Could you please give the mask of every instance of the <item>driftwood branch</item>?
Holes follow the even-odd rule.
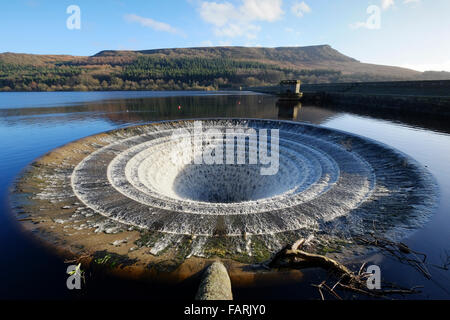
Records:
[[[331,272],[340,277],[345,282],[351,280],[354,275],[346,266],[332,259],[322,255],[309,253],[298,249],[293,249],[289,246],[286,246],[273,257],[267,264],[270,268],[281,267],[299,268],[312,267],[319,267]]]
[[[356,241],[365,245],[372,246],[376,247],[396,258],[399,262],[410,265],[424,275],[427,279],[431,279],[431,275],[426,265],[426,261],[427,257],[426,254],[413,250],[405,244],[401,242],[397,243],[376,235],[377,234],[372,234],[362,237],[356,237],[355,239]]]
[[[335,298],[340,300],[342,299],[336,290],[346,290],[373,297],[384,298],[388,295],[399,294],[404,295],[418,293],[417,287],[409,289],[401,288],[393,285],[391,288],[384,290],[369,290],[367,287],[367,280],[370,275],[364,272],[365,262],[361,267],[357,273],[352,272],[348,267],[333,259],[322,255],[311,253],[301,250],[302,247],[306,241],[303,239],[299,239],[294,244],[286,246],[274,255],[270,260],[265,263],[265,266],[271,268],[292,268],[299,269],[309,267],[316,267],[324,269],[339,280],[332,285],[328,285],[326,280],[318,285],[312,285],[318,289],[321,299],[325,299],[325,291]],[[405,245],[396,247],[406,254],[416,253],[410,249]]]

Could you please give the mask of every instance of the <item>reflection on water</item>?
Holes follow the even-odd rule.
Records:
[[[106,120],[115,126],[133,123],[143,123],[151,121],[199,117],[203,118],[212,117],[247,117],[303,121],[318,124],[324,123],[328,120],[344,113],[348,113],[372,118],[385,120],[403,125],[445,133],[450,133],[450,126],[443,118],[430,115],[417,114],[400,111],[381,109],[368,109],[352,106],[344,107],[302,105],[299,101],[279,100],[274,96],[251,94],[246,92],[237,94],[229,92],[223,95],[207,93],[202,94],[197,92],[189,96],[184,93],[169,93],[169,96],[161,97],[164,93],[159,92],[153,97],[148,97],[149,93],[136,92],[134,98],[131,92],[122,92],[100,93],[66,93],[46,93],[42,97],[38,96],[33,99],[30,95],[44,93],[13,93],[15,97],[9,97],[0,101],[0,125],[5,126],[32,124],[47,126],[51,123],[69,123],[73,121],[81,121]],[[61,98],[55,98],[49,99],[49,94],[65,95]],[[70,102],[70,98],[82,101],[77,103]],[[20,99],[24,99],[24,107],[20,107]],[[31,107],[34,100],[37,107]],[[12,93],[1,93],[6,96]],[[53,105],[59,101],[61,105]]]
[[[300,110],[301,112],[302,105],[299,101],[291,100],[286,100],[282,99],[284,100],[278,100],[276,104],[276,105],[278,109],[278,119],[287,120],[301,121],[300,114]]]
[[[436,116],[431,114],[421,113],[419,114],[407,111],[407,109],[396,110],[396,109],[389,110],[381,108],[380,109],[372,108],[366,108],[359,106],[341,106],[323,105],[323,109],[333,110],[339,113],[349,113],[387,121],[416,128],[421,128],[444,133],[450,133],[449,115]]]
[[[35,158],[59,146],[85,136],[124,126],[160,120],[193,118],[226,117],[262,118],[301,121],[327,126],[367,136],[388,144],[407,153],[428,167],[438,180],[441,194],[441,204],[431,223],[407,240],[408,244],[421,251],[426,252],[431,263],[440,264],[440,257],[444,251],[450,249],[450,215],[450,168],[450,126],[448,120],[437,117],[372,110],[303,105],[297,102],[281,102],[272,96],[239,92],[216,93],[182,92],[158,93],[148,92],[113,92],[95,93],[0,93],[0,211],[0,293],[0,297],[69,297],[74,295],[65,289],[65,265],[51,254],[44,251],[21,233],[17,228],[17,224],[9,217],[7,199],[8,187],[20,170]],[[424,281],[420,275],[391,260],[381,259],[383,275],[391,280],[397,279],[406,286],[425,285],[423,297],[450,298],[445,288],[450,288],[450,274],[442,270],[432,270],[433,281]],[[297,284],[290,286],[259,288],[257,292],[247,289],[236,292],[235,297],[260,298],[268,297],[289,298],[308,298],[312,294]],[[146,291],[146,284],[140,291],[137,284],[130,290],[131,283],[114,284],[118,288],[100,281],[91,291],[92,296],[120,290],[136,291],[136,297],[144,293],[147,298],[172,297],[175,291],[160,288],[154,293]],[[177,290],[178,297],[185,298],[196,288],[188,286]]]
[[[109,121],[115,124],[136,123],[170,119],[200,117],[251,117],[278,118],[273,97],[261,95],[206,95],[204,96],[188,96],[157,98],[120,99],[111,101],[87,102],[73,106],[26,108],[10,108],[0,109],[0,116],[6,125],[29,123],[44,124],[48,122],[62,122],[72,120],[101,119]]]

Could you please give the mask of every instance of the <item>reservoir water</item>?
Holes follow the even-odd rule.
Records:
[[[450,125],[445,118],[390,112],[328,106],[296,105],[287,105],[278,102],[276,97],[245,92],[58,92],[45,93],[0,93],[0,299],[25,298],[29,299],[105,298],[191,299],[195,295],[196,281],[186,281],[175,286],[156,282],[151,284],[105,277],[97,277],[89,281],[84,290],[73,292],[66,288],[66,264],[54,252],[43,246],[22,230],[11,214],[8,201],[9,188],[21,170],[36,158],[55,148],[80,138],[113,129],[160,120],[221,117],[279,119],[305,122],[358,134],[387,144],[411,156],[427,168],[437,180],[440,197],[439,204],[430,222],[403,241],[410,247],[427,255],[427,262],[432,278],[427,279],[415,269],[388,256],[378,255],[372,257],[372,261],[381,267],[383,279],[406,287],[423,286],[422,292],[409,298],[450,299],[450,293],[450,190]],[[293,283],[259,283],[256,287],[234,287],[234,297],[239,299],[315,299],[319,297],[317,291],[306,282]],[[321,274],[318,270],[307,272],[310,283],[317,283]]]

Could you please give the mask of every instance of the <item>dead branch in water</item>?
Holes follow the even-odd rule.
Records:
[[[88,263],[92,260],[93,254],[93,253],[88,252],[75,257],[72,259],[66,259],[65,258],[64,263],[68,264],[69,263],[77,263],[75,264],[82,263]]]
[[[428,279],[431,279],[431,275],[427,268],[425,263],[427,258],[426,254],[413,250],[405,244],[401,242],[394,242],[382,237],[378,236],[375,234],[370,234],[363,237],[356,237],[355,240],[360,243],[378,248],[388,253],[402,263],[408,264],[413,267],[421,273]],[[418,256],[422,256],[421,260]]]
[[[324,269],[339,280],[333,285],[328,285],[326,280],[318,285],[314,285],[318,290],[323,301],[325,299],[324,292],[327,292],[335,298],[340,300],[342,299],[336,291],[338,289],[350,291],[369,296],[380,298],[384,298],[388,295],[399,294],[404,295],[418,293],[417,287],[409,289],[401,288],[394,285],[389,289],[383,290],[369,290],[367,286],[367,280],[371,274],[363,272],[366,263],[364,263],[357,273],[352,272],[349,268],[335,260],[325,256],[306,252],[301,249],[306,240],[300,238],[292,245],[288,245],[274,255],[265,265],[270,268],[292,268],[299,269],[309,267],[316,267]],[[407,247],[402,247],[405,252]],[[413,252],[411,249],[409,252]]]
[[[292,249],[297,243],[297,242],[292,246],[287,246],[277,253],[275,255],[267,264],[270,268],[281,267],[289,267],[298,269],[308,267],[320,267],[341,277],[346,281],[350,281],[353,277],[353,273],[345,266],[334,260],[325,256],[306,252],[299,249]]]

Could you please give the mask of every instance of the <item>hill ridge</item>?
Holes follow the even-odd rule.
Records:
[[[299,79],[306,83],[351,82],[415,80],[435,80],[450,79],[450,73],[427,72],[423,73],[404,68],[363,63],[342,53],[328,45],[316,45],[301,47],[246,47],[234,46],[212,47],[170,48],[130,51],[103,50],[91,56],[49,55],[41,55],[10,53],[0,53],[0,90],[5,91],[104,90],[185,90],[236,89],[242,87],[271,85],[277,84],[280,80],[290,78]]]

